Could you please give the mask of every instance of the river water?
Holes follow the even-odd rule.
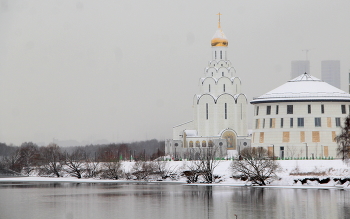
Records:
[[[245,218],[253,219],[260,218],[274,218],[278,219],[287,218],[350,218],[350,191],[331,189],[289,189],[219,186],[195,186],[178,184],[156,183],[70,183],[36,182],[27,183],[1,182],[0,187],[0,219],[8,219],[50,219],[77,219],[94,218],[98,219],[119,218],[148,219],[158,219],[163,218],[168,219],[183,218],[188,219],[192,218],[197,219],[209,218],[214,219],[236,218],[240,219]]]

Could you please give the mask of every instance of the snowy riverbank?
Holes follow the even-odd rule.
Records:
[[[279,180],[276,180],[266,187],[283,188],[287,187],[296,188],[335,188],[350,189],[349,182],[346,180],[350,180],[350,170],[348,165],[340,160],[282,160],[277,161],[280,165],[282,170],[277,173]],[[35,176],[23,177],[14,177],[0,178],[0,182],[66,182],[95,183],[102,183],[125,182],[131,183],[138,181],[124,179],[118,180],[92,179],[79,179],[71,177],[62,177],[58,178],[52,177],[40,177],[33,175]],[[250,182],[232,178],[232,173],[230,169],[230,165],[232,161],[221,161],[214,171],[214,175],[219,176],[213,185],[240,186],[244,186],[251,185]],[[180,176],[182,171],[185,170],[190,161],[168,161],[166,166],[179,174],[175,179],[167,179],[162,182],[170,183],[186,183],[186,177]],[[134,162],[123,162],[123,170],[128,171],[132,169]],[[207,185],[199,183],[197,184],[187,184],[190,185]]]

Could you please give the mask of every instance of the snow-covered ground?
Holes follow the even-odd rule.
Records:
[[[272,182],[268,187],[311,188],[335,188],[350,189],[349,183],[348,182],[341,184],[338,179],[350,178],[350,170],[349,165],[340,160],[281,160],[277,161],[280,165],[282,170],[276,174],[280,179]],[[92,179],[79,179],[71,177],[63,177],[59,178],[51,177],[41,177],[32,176],[28,177],[0,178],[0,182],[29,182],[44,181],[49,182],[53,181],[60,182],[103,183],[120,182],[136,182],[132,180],[114,180]],[[213,185],[240,186],[250,185],[250,182],[238,180],[232,178],[232,172],[230,169],[230,165],[232,161],[220,161],[219,165],[215,168],[214,175],[218,175],[219,177]],[[179,173],[187,169],[186,166],[190,164],[190,161],[167,161],[168,168]],[[175,180],[168,179],[164,182],[181,183],[186,183],[186,177],[180,177]],[[128,171],[132,169],[134,162],[123,162],[123,170]],[[329,179],[327,183],[320,183],[317,181],[305,180],[305,178],[311,179],[316,178],[320,180],[325,179]],[[203,183],[199,185],[208,185]],[[300,181],[304,180],[304,184]],[[195,184],[187,184],[191,186]]]

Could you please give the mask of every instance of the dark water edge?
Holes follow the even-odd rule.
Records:
[[[178,184],[156,183],[89,183],[55,182],[0,182],[0,218],[33,218],[37,219],[48,218],[131,218],[153,219],[164,218],[170,219],[175,218],[236,218],[235,213],[238,219],[245,218],[344,218],[350,218],[350,191],[331,189],[290,189],[220,186],[190,186]]]

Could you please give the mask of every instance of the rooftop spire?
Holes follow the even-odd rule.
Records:
[[[211,45],[214,47],[218,46],[222,46],[227,47],[228,45],[228,41],[226,37],[221,28],[220,17],[223,14],[219,13],[217,15],[219,16],[218,25],[218,29],[214,35],[211,41]]]
[[[218,23],[218,27],[220,30],[221,26],[220,21],[220,16],[223,15],[219,12],[217,15],[219,16]]]

